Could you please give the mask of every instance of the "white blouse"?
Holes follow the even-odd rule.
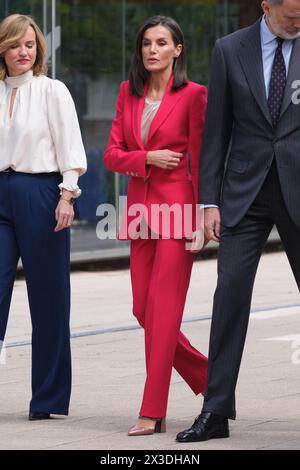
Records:
[[[76,196],[80,195],[80,191],[77,185],[78,177],[86,171],[87,166],[86,157],[75,107],[73,100],[66,86],[60,81],[51,79],[43,75],[34,77],[32,70],[15,77],[6,77],[4,81],[0,81],[0,172],[10,167],[16,171],[27,173],[37,173],[60,172],[63,176],[63,181],[59,186],[68,190],[73,191]],[[10,105],[13,88],[17,89],[11,117],[10,116]]]

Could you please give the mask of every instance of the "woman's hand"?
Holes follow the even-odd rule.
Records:
[[[71,226],[73,222],[74,218],[74,209],[72,204],[68,201],[73,197],[73,193],[67,190],[63,190],[61,198],[56,208],[55,213],[57,224],[54,231],[58,232],[62,230]]]
[[[149,166],[150,165],[156,166],[163,169],[172,170],[176,168],[179,165],[180,161],[184,154],[175,152],[168,150],[157,150],[155,151],[149,151],[147,155],[146,162]]]

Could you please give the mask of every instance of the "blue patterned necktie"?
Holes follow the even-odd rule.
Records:
[[[276,50],[272,68],[271,78],[269,88],[268,104],[274,128],[276,126],[279,120],[284,93],[286,84],[286,70],[285,63],[282,51],[282,46],[284,39],[277,37],[278,46]]]

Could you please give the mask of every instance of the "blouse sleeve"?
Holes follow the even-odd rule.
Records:
[[[75,195],[80,195],[80,191],[77,185],[78,177],[82,175],[86,172],[87,166],[86,156],[83,144],[77,115],[74,102],[68,89],[63,83],[57,80],[52,80],[48,92],[48,112],[50,129],[56,152],[57,161],[60,171],[63,176],[63,181],[60,185],[60,188],[64,188],[74,192]]]

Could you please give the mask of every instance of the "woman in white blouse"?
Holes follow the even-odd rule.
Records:
[[[70,310],[70,279],[69,270],[70,248],[70,227],[74,218],[73,201],[80,193],[77,183],[78,177],[86,171],[86,158],[74,104],[69,92],[63,83],[46,77],[45,56],[45,40],[39,28],[31,18],[23,15],[12,15],[0,22],[0,238],[1,242],[0,259],[0,343],[4,340],[17,264],[20,257],[24,268],[27,285],[32,325],[32,398],[29,411],[29,420],[46,419],[52,414],[68,414],[71,386],[71,364],[69,322]]]

